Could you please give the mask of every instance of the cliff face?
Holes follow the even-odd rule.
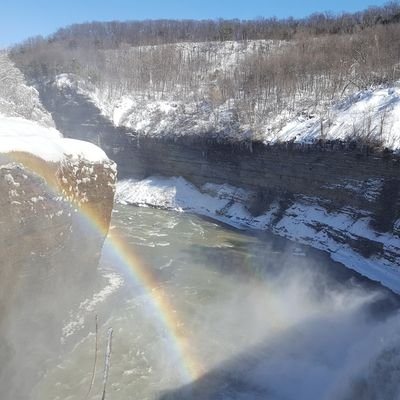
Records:
[[[95,266],[107,231],[112,209],[114,193],[115,173],[114,165],[110,160],[108,163],[94,164],[84,160],[72,161],[68,159],[60,163],[49,163],[29,154],[15,153],[0,156],[0,201],[2,213],[0,228],[1,237],[5,239],[0,249],[3,266],[0,272],[2,276],[1,283],[7,282],[6,275],[17,277],[20,270],[34,262],[36,257],[40,258],[42,264],[48,264],[45,269],[54,267],[62,269],[62,264],[68,263],[68,270],[80,264],[73,261],[74,257],[78,260],[81,256],[91,259],[89,270]],[[85,223],[81,214],[91,215],[91,219],[95,220],[100,228],[93,229],[93,235],[84,237]],[[75,245],[81,248],[79,253],[73,252],[68,256],[67,250]],[[79,274],[86,272],[78,268],[75,272]]]
[[[63,320],[70,307],[83,299],[75,294],[90,293],[93,288],[93,279],[98,263],[103,242],[108,229],[113,203],[116,172],[114,163],[110,161],[92,162],[81,158],[73,159],[67,157],[59,162],[49,162],[28,153],[14,152],[0,155],[0,235],[2,239],[0,246],[1,269],[0,274],[0,349],[3,365],[0,375],[0,385],[6,392],[9,388],[13,393],[3,393],[4,398],[24,398],[26,388],[30,387],[29,379],[36,380],[43,371],[43,364],[59,345]],[[13,382],[17,369],[19,377],[24,376],[24,383]]]

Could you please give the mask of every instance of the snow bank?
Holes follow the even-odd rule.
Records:
[[[180,211],[186,211],[204,215],[242,229],[269,230],[276,234],[330,253],[331,257],[335,260],[371,279],[379,282],[396,292],[400,294],[400,260],[391,260],[387,258],[375,256],[368,258],[357,252],[347,244],[351,240],[371,240],[382,245],[383,250],[396,254],[400,254],[400,237],[395,235],[378,233],[369,227],[369,215],[365,212],[360,218],[360,210],[344,209],[339,212],[329,212],[318,204],[318,199],[300,198],[276,221],[279,210],[278,204],[272,204],[269,210],[260,216],[253,217],[246,207],[253,194],[242,189],[227,185],[206,184],[199,190],[194,186],[181,177],[166,178],[160,177],[151,177],[141,181],[133,180],[122,181],[117,184],[116,201],[122,204],[132,204],[142,206],[152,206]],[[343,241],[335,240],[335,237],[342,237]]]
[[[335,233],[341,236],[347,244],[348,239],[357,240],[367,239],[382,244],[383,249],[400,255],[400,237],[395,236],[388,233],[383,234],[375,232],[369,225],[370,216],[366,215],[359,217],[360,210],[344,209],[339,212],[330,213],[322,207],[318,207],[309,199],[294,203],[286,212],[282,218],[272,229],[274,233],[328,252],[334,260],[339,262],[369,278],[380,283],[400,294],[400,266],[398,262],[392,262],[382,257],[373,256],[367,258],[358,253],[349,245],[336,241],[330,233]]]
[[[42,126],[36,122],[17,117],[6,117],[0,114],[0,153],[19,152],[26,152],[34,155],[46,161],[54,162],[58,162],[66,157],[71,158],[82,158],[90,162],[99,163],[109,159],[102,149],[90,143],[76,140],[63,138],[60,132],[54,128]]]
[[[139,181],[131,179],[117,182],[116,196],[115,199],[117,203],[124,204],[132,204],[140,206],[150,206],[160,208],[169,209],[182,212],[191,212],[210,217],[217,220],[228,223],[240,229],[244,229],[248,227],[251,220],[255,228],[261,228],[263,218],[257,221],[252,218],[245,205],[253,194],[227,184],[220,185],[214,184],[204,184],[200,191],[193,185],[181,177],[174,177],[168,178],[156,176]]]

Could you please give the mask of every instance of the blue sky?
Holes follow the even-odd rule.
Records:
[[[74,23],[97,20],[124,20],[169,18],[180,19],[184,18],[197,19],[216,18],[220,17],[227,18],[252,19],[259,16],[268,17],[302,17],[318,11],[331,11],[335,12],[360,10],[372,5],[381,5],[387,2],[386,0],[255,0],[94,0],[66,0],[62,1],[54,0],[0,0],[0,47],[11,45],[31,36],[40,35],[48,35],[60,27]]]

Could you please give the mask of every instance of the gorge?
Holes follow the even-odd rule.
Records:
[[[91,22],[67,26],[46,37],[34,37],[0,52],[0,351],[0,397],[9,400],[139,399],[158,400],[295,400],[390,400],[400,398],[400,66],[400,5],[395,2],[351,14],[318,14],[299,19],[209,20],[171,20]]]

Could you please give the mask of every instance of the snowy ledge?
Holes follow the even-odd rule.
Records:
[[[329,212],[320,205],[318,199],[300,198],[293,204],[277,219],[280,212],[278,204],[272,204],[267,212],[254,218],[245,206],[250,200],[252,193],[229,185],[204,184],[200,190],[181,177],[164,178],[160,177],[151,177],[141,181],[133,180],[122,181],[117,184],[116,203],[129,204],[197,213],[223,222],[240,229],[267,230],[294,241],[328,252],[334,260],[387,287],[395,292],[400,294],[400,237],[396,234],[387,233],[383,234],[374,231],[369,224],[370,217],[365,213],[360,218],[360,211],[347,208],[337,212]],[[349,242],[366,241],[376,244],[382,248],[381,254],[374,254],[369,257],[364,256],[350,246]],[[394,224],[400,226],[400,220]]]
[[[36,122],[17,117],[5,117],[0,114],[0,153],[22,152],[29,153],[46,161],[51,162],[59,162],[67,157],[71,159],[79,158],[84,159],[91,163],[102,163],[108,160],[108,158],[102,149],[88,142],[71,139],[63,138],[60,132],[53,128],[41,126]]]

